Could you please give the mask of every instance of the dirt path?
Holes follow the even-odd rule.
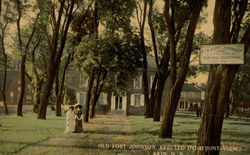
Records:
[[[39,154],[54,154],[52,155],[73,154],[73,155],[77,154],[81,155],[88,154],[92,155],[97,154],[108,154],[106,155],[115,154],[135,154],[132,152],[128,153],[128,151],[124,150],[125,145],[127,145],[133,141],[133,136],[131,133],[131,128],[128,121],[125,117],[119,116],[112,116],[114,117],[108,116],[100,115],[93,120],[88,123],[83,123],[84,129],[84,133],[77,134],[75,133],[63,133],[53,138],[40,143],[29,147],[23,150],[19,154],[26,154],[24,155],[30,154],[34,155]]]

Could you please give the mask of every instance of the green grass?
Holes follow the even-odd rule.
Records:
[[[200,126],[200,122],[201,118],[196,117],[180,116],[176,116],[174,120],[173,133],[173,137],[170,139],[159,139],[159,133],[161,122],[153,122],[152,119],[146,119],[141,116],[129,116],[128,119],[132,128],[132,134],[134,135],[134,139],[135,143],[139,144],[148,145],[153,144],[157,146],[164,145],[173,145],[192,146],[196,146],[198,131]],[[245,154],[250,154],[250,120],[236,119],[225,119],[224,121],[222,135],[221,140],[223,145],[232,146],[239,146],[244,150],[236,153]],[[229,152],[221,152],[221,154],[228,154]],[[235,152],[231,152],[232,153],[235,154]]]
[[[23,118],[15,115],[0,115],[0,154],[8,154],[19,153],[25,148],[29,146],[40,142],[56,136],[65,130],[65,117],[56,117],[54,113],[47,113],[47,120],[38,120],[36,114],[24,114]],[[185,116],[176,116],[174,121],[173,134],[173,138],[169,139],[159,139],[159,131],[161,122],[153,122],[152,119],[145,119],[141,116],[130,116],[126,118],[129,120],[134,138],[133,144],[150,145],[154,145],[158,146],[163,145],[171,145],[194,146],[196,145],[197,138],[197,134],[200,124],[200,120],[201,118]],[[243,152],[221,152],[222,155],[227,154],[250,154],[250,120],[236,119],[225,119],[223,126],[222,138],[222,143],[227,145],[234,146],[239,146],[243,148]],[[111,135],[115,131],[116,133],[117,129],[103,128],[91,130],[97,139],[98,138],[105,139],[108,135],[102,132],[109,131]],[[184,154],[194,154],[194,152],[189,153]],[[142,154],[147,153],[142,151]],[[76,152],[82,150],[76,150]],[[141,152],[136,152],[137,154]],[[99,133],[101,134],[94,134]],[[115,138],[115,132],[114,135]]]
[[[37,115],[35,114],[24,114],[24,116],[23,117],[19,117],[15,115],[1,115],[0,118],[0,125],[1,123],[0,132],[0,154],[2,153],[3,154],[16,153],[24,148],[28,146],[48,139],[55,136],[65,130],[65,117],[56,117],[54,113],[48,113],[46,118],[48,118],[45,120],[41,120],[37,119]]]

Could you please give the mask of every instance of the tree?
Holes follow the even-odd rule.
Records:
[[[93,83],[93,90],[90,105],[90,118],[94,117],[95,111],[95,107],[101,92],[112,92],[116,95],[121,95],[126,90],[125,87],[128,81],[132,80],[136,75],[136,69],[140,64],[140,55],[138,47],[139,43],[138,40],[138,36],[131,34],[125,34],[121,36],[117,33],[110,34],[109,33],[101,35],[97,40],[92,36],[85,36],[77,48],[75,55],[75,62],[79,69],[82,75],[86,76],[86,79],[91,77],[92,73],[90,73],[93,67],[96,68],[94,75],[95,75]],[[98,51],[99,55],[95,55],[96,51]]]
[[[165,85],[166,80],[169,74],[169,68],[168,70],[169,60],[170,58],[168,53],[169,49],[169,46],[167,42],[164,49],[162,44],[165,40],[166,39],[159,39],[160,37],[156,35],[156,32],[159,32],[162,36],[167,37],[164,30],[166,26],[163,22],[164,20],[161,14],[156,11],[158,10],[153,10],[153,6],[154,4],[152,0],[149,0],[148,24],[150,28],[152,44],[153,48],[154,57],[156,68],[156,72],[151,90],[151,95],[149,104],[151,107],[153,115],[152,116],[154,121],[160,121],[161,106],[162,96]],[[158,39],[158,45],[160,46],[157,46],[157,40],[155,39]]]
[[[144,31],[145,24],[146,20],[147,8],[147,0],[144,0],[143,3],[143,9],[141,6],[140,2],[137,2],[136,12],[137,16],[137,20],[139,25],[140,46],[142,55],[142,66],[143,70],[142,75],[143,86],[144,98],[144,103],[145,107],[144,112],[145,118],[151,118],[153,114],[152,110],[152,106],[149,101],[149,90],[148,85],[147,70],[148,66],[147,61],[147,52],[145,44]]]
[[[17,110],[17,114],[18,116],[22,116],[22,109],[24,97],[25,91],[25,66],[27,54],[28,50],[29,50],[30,44],[36,30],[36,21],[37,21],[39,17],[39,13],[37,13],[36,17],[32,26],[32,31],[30,35],[29,36],[28,40],[25,45],[23,45],[23,41],[24,41],[21,34],[21,26],[20,24],[22,17],[29,6],[30,5],[26,3],[28,2],[23,2],[19,0],[13,1],[16,8],[17,14],[17,18],[16,22],[17,26],[17,31],[18,45],[19,43],[18,48],[20,52],[21,57],[20,76],[20,88],[21,86],[19,97]]]
[[[5,41],[6,33],[8,33],[8,27],[9,23],[13,22],[13,17],[11,17],[10,7],[10,3],[6,1],[0,1],[0,36],[0,40],[1,50],[0,48],[1,53],[0,58],[3,63],[4,64],[0,64],[1,65],[3,65],[4,71],[3,77],[3,81],[0,84],[0,94],[3,101],[4,113],[7,114],[8,114],[8,110],[6,100],[6,83],[7,75],[8,59],[7,52],[6,54]],[[5,6],[5,8],[3,11],[2,6]]]
[[[192,49],[194,34],[199,17],[201,11],[205,1],[191,1],[187,2],[185,1],[181,2],[171,1],[165,1],[164,10],[164,16],[166,21],[169,40],[170,64],[170,78],[168,92],[167,96],[167,100],[164,106],[162,122],[159,136],[162,138],[172,138],[172,129],[173,125],[174,117],[180,96],[183,84],[185,80],[189,65],[190,57]],[[188,22],[188,26],[185,35],[185,42],[180,58],[177,54],[177,50],[176,50],[181,32],[183,27],[186,22]],[[177,59],[180,59],[180,63],[177,70]]]
[[[154,61],[155,59],[156,72],[152,87],[151,88],[150,103],[153,107],[154,111],[153,116],[154,121],[160,121],[161,108],[162,102],[162,96],[164,88],[166,84],[166,81],[170,73],[169,62],[170,58],[169,49],[169,36],[166,28],[167,26],[164,19],[164,14],[154,7],[154,2],[156,1],[149,0],[148,23],[150,29],[151,35],[151,41],[153,49]],[[186,21],[189,19],[187,18],[190,13],[190,11],[182,6],[183,14],[185,11],[185,15],[181,15],[180,18],[176,18],[176,23],[179,23],[176,31],[175,32],[177,47],[177,66],[179,66],[181,60],[180,58],[182,53],[181,52],[183,48],[185,40],[185,33],[182,33],[187,31],[187,26]],[[192,54],[195,55],[198,53],[197,50],[202,41],[203,43],[207,41],[207,36],[201,33],[195,34],[194,39],[194,44],[192,50]],[[195,75],[198,70],[202,70],[202,67],[193,66],[190,68],[188,73],[193,73],[187,75]],[[198,20],[198,25],[205,21],[205,17],[204,15]]]
[[[26,75],[30,76],[32,80],[31,83],[33,90],[33,98],[32,96],[33,104],[33,113],[38,113],[38,108],[40,104],[41,98],[41,93],[43,89],[44,82],[46,81],[48,64],[47,63],[49,60],[50,53],[49,49],[49,45],[46,39],[47,39],[46,33],[45,33],[48,27],[48,20],[44,18],[45,17],[41,14],[39,19],[36,24],[37,24],[37,29],[31,41],[31,45],[29,49],[29,52],[27,52],[26,71]],[[24,41],[25,39],[27,40],[29,36],[30,30],[28,27],[27,29],[23,31],[23,37]]]
[[[57,18],[56,20],[56,11],[55,13],[56,7],[55,9],[56,4],[52,5],[49,5],[53,8],[50,11],[51,14],[49,15],[52,19],[53,30],[52,39],[49,38],[49,42],[51,43],[50,49],[51,53],[48,71],[48,75],[47,80],[45,86],[44,92],[42,97],[42,101],[40,105],[38,115],[38,119],[46,119],[46,114],[48,101],[53,84],[55,76],[56,76],[56,70],[58,69],[65,45],[68,33],[68,30],[72,20],[74,12],[74,7],[77,1],[73,0],[63,0],[59,2],[59,8]],[[50,0],[48,4],[53,4]],[[63,13],[65,13],[66,14],[64,18],[63,17]],[[60,31],[61,35],[59,36]],[[59,45],[59,41],[60,39],[60,43]],[[42,10],[45,11],[47,10]]]
[[[71,59],[71,53],[69,53],[67,59],[66,63],[63,69],[62,79],[61,82],[60,89],[59,89],[57,94],[56,92],[56,116],[61,116],[61,109],[62,99],[62,95],[64,88],[64,84],[66,72]]]
[[[208,80],[208,88],[206,93],[206,97],[204,105],[203,114],[202,120],[198,135],[197,146],[220,146],[221,134],[226,105],[229,100],[229,95],[231,86],[237,72],[239,68],[239,65],[212,65],[210,68]],[[240,43],[244,44],[244,50],[245,54],[248,51],[250,42],[250,29],[249,22],[245,23],[246,28],[244,33],[242,37],[238,34],[242,30],[242,26],[244,23],[243,18],[249,5],[247,0],[236,1],[220,0],[216,0],[215,4],[214,15],[214,25],[213,44],[227,44]],[[219,154],[219,150],[207,151],[202,150],[197,152],[197,154]]]
[[[82,52],[88,49],[92,49],[91,62],[85,59],[88,57],[84,56],[73,58],[78,61],[77,59],[82,60],[79,64],[81,66],[83,62],[83,65],[86,71],[81,72],[87,72],[92,74],[87,74],[88,84],[86,101],[85,108],[85,114],[84,118],[85,122],[88,122],[88,117],[89,113],[93,116],[96,102],[104,86],[105,85],[103,81],[107,78],[105,74],[106,70],[105,66],[107,66],[105,62],[107,57],[103,59],[102,54],[99,50],[100,50],[99,46],[104,47],[102,44],[109,45],[102,42],[103,38],[99,40],[98,26],[100,22],[105,28],[105,33],[111,36],[110,34],[120,33],[121,35],[131,33],[130,19],[132,12],[134,8],[134,0],[118,1],[110,2],[106,1],[96,0],[90,10],[87,9],[82,15],[77,15],[75,20],[73,22],[73,31],[77,32],[76,37],[78,42],[81,42],[80,45],[81,46],[85,44],[89,48],[83,47],[81,48]],[[82,37],[85,38],[83,43]],[[94,47],[96,51],[93,51]],[[89,107],[91,109],[89,112]],[[87,45],[91,44],[92,46]]]

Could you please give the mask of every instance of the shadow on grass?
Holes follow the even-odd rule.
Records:
[[[244,137],[249,138],[250,136],[250,134],[248,133],[239,132],[241,133],[233,131],[232,131],[223,131],[222,135],[223,134],[225,136],[235,137],[239,137],[240,134],[240,137]]]
[[[120,125],[121,126],[125,124],[119,122],[115,123],[112,121],[106,121],[104,122],[89,122],[86,124],[97,124],[110,125]]]
[[[86,130],[88,131],[84,131],[83,135],[84,133],[95,134],[105,134],[103,135],[109,134],[107,135],[111,134],[118,135],[123,135],[132,136],[133,135],[132,131],[131,133],[129,132],[115,131],[100,130]]]
[[[243,125],[244,126],[245,125],[250,126],[250,121],[249,123],[245,123],[241,122],[243,123],[239,123],[235,122],[235,123],[230,122],[230,123],[227,124],[234,125]]]
[[[33,142],[29,142],[15,141],[4,141],[0,140],[0,144],[6,143],[15,144],[28,144],[26,145],[35,144]]]

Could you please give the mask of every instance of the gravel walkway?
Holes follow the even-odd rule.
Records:
[[[26,154],[35,155],[46,154],[60,155],[64,154],[83,155],[85,154],[96,155],[124,154],[138,154],[138,153],[124,149],[133,141],[133,136],[131,133],[131,127],[128,121],[125,117],[121,116],[110,116],[98,115],[95,119],[90,119],[90,123],[84,123],[83,125],[84,129],[84,133],[63,133],[53,138],[26,148],[17,154],[21,154],[28,155]]]

